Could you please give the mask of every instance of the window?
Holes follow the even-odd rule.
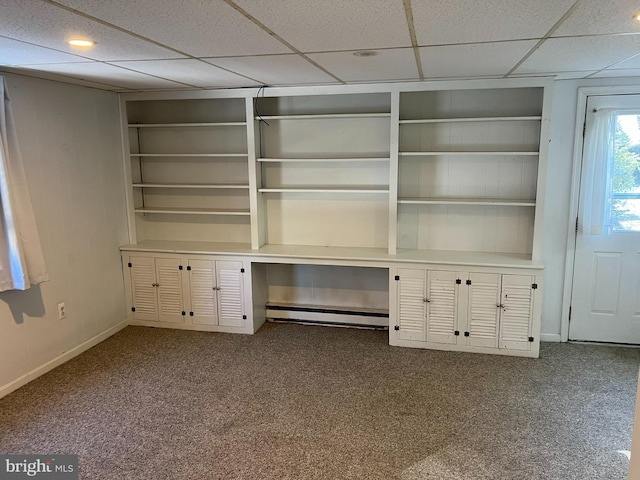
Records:
[[[611,231],[616,232],[635,231],[640,233],[640,114],[623,114],[615,116],[615,127],[614,150],[612,157],[611,175],[610,226]]]

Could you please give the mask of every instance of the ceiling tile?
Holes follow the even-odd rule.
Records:
[[[134,89],[157,88],[183,88],[186,86],[170,81],[154,77],[115,66],[96,62],[88,63],[73,63],[61,64],[39,65],[36,67],[28,67],[40,71],[54,73],[119,87]]]
[[[135,37],[55,6],[50,3],[37,0],[1,0],[0,5],[0,30],[3,36],[93,59],[104,61],[118,60],[179,58],[181,55]],[[95,46],[88,50],[74,49],[65,42],[74,37],[88,38],[96,42]]]
[[[411,42],[403,4],[401,0],[331,0],[311,1],[289,0],[271,0],[267,2],[257,2],[253,0],[238,0],[234,2],[296,48],[304,52],[316,52],[338,50],[352,50],[410,46]]]
[[[640,77],[640,68],[635,69],[609,69],[601,71],[591,77],[592,78],[617,77]]]
[[[552,77],[556,80],[565,80],[578,79],[585,78],[597,72],[597,70],[590,70],[588,71],[559,72],[548,72],[532,74],[513,74],[508,77],[511,78],[517,78],[537,76],[542,77]]]
[[[600,36],[553,38],[546,40],[514,73],[529,73],[567,71],[599,70],[640,52],[640,36],[632,35],[621,35],[617,36]]]
[[[640,13],[640,4],[635,0],[581,0],[573,12],[556,31],[553,36],[587,35],[621,33],[640,33],[640,22],[635,20],[634,16]]]
[[[253,78],[271,86],[278,86],[323,83],[337,83],[335,79],[305,60],[297,54],[292,55],[254,56],[230,58],[219,58],[203,59],[212,63],[249,77]]]
[[[290,53],[291,50],[260,28],[222,0],[147,0],[125,1],[83,0],[59,0],[62,4],[128,30],[196,57],[217,56],[252,55],[274,53]]]
[[[638,54],[624,60],[611,66],[612,69],[640,69],[640,52]]]
[[[412,48],[392,49],[378,50],[376,56],[354,56],[352,52],[339,52],[312,54],[307,55],[313,60],[344,81],[349,82],[397,80],[415,80],[419,78],[414,52]]]
[[[459,0],[453,1],[439,0],[412,1],[412,7],[417,40],[420,46],[453,44],[539,38],[543,37],[556,22],[569,10],[576,0],[482,0]]]
[[[12,67],[0,66],[0,72],[5,72],[20,75],[27,75],[31,77],[78,85],[104,90],[115,91],[123,90],[124,89],[109,84],[89,81],[78,78],[71,77],[48,72],[34,70],[29,67]]]
[[[120,66],[143,73],[194,86],[201,87],[237,87],[254,86],[259,85],[259,83],[216,67],[208,63],[193,59],[183,59],[179,60],[162,60],[127,62],[113,62],[114,65]]]
[[[26,65],[44,63],[53,63],[86,62],[88,59],[38,46],[6,38],[0,36],[0,64],[7,65]]]
[[[501,42],[477,44],[428,47],[420,47],[419,49],[423,72],[425,78],[457,78],[487,76],[502,76],[509,72],[520,60],[537,43],[534,39],[525,41]]]

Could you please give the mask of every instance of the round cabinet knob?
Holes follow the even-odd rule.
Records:
[[[425,298],[424,297],[423,302],[428,303],[430,303],[430,299]]]

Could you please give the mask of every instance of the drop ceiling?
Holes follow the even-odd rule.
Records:
[[[640,72],[640,23],[633,17],[640,12],[640,1],[614,0],[313,0],[0,0],[0,70],[80,84],[113,91],[131,91],[340,84],[441,79],[494,78],[533,76],[568,78],[639,76]],[[76,49],[66,43],[72,38],[85,38],[97,42],[92,49]],[[353,55],[368,50],[374,55]]]

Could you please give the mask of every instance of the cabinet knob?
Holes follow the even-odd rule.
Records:
[[[157,283],[153,283],[152,286],[155,287],[159,287],[159,284]]]
[[[430,299],[425,298],[424,297],[423,302],[428,303],[430,303]]]
[[[496,304],[497,308],[501,308],[503,309],[506,307],[502,304],[497,304],[497,306]]]

